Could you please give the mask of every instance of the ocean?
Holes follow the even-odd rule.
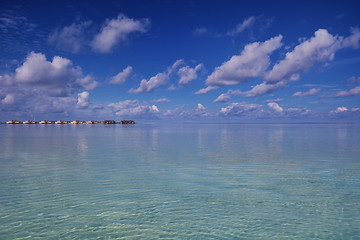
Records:
[[[328,239],[360,239],[360,126],[356,124],[242,124],[178,123],[140,123],[131,125],[0,125],[0,239]]]

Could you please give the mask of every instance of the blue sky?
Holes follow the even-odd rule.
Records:
[[[358,121],[360,117],[360,4],[356,1],[124,1],[12,1],[2,0],[0,7],[0,121],[12,119],[126,119],[192,120],[197,121]]]

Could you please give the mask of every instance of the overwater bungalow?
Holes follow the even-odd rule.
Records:
[[[118,123],[120,124],[135,124],[135,121],[133,120],[123,120]]]
[[[35,124],[38,122],[31,120],[27,120],[22,123],[24,124]]]
[[[83,124],[84,122],[80,120],[74,120],[69,123],[71,124]]]
[[[18,120],[9,120],[11,121],[7,121],[6,124],[22,124],[22,122]]]
[[[56,124],[68,124],[69,122],[70,121],[63,120],[59,120],[54,123]]]
[[[114,120],[105,120],[100,123],[104,124],[116,124],[116,121]]]
[[[95,120],[94,120],[90,120],[85,123],[87,124],[97,124],[100,122]]]
[[[54,121],[46,120],[42,120],[38,123],[41,124],[53,124],[56,122]]]

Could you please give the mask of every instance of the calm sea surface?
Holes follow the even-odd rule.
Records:
[[[342,124],[168,124],[160,126],[142,123],[133,126],[111,125],[63,125],[0,125],[0,239],[165,239],[360,239],[360,125]]]

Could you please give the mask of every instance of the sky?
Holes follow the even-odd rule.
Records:
[[[86,120],[121,119],[175,121],[268,122],[325,122],[329,121],[360,122],[360,1],[217,1],[213,0],[201,1],[33,1],[0,0],[0,122],[13,119]]]

